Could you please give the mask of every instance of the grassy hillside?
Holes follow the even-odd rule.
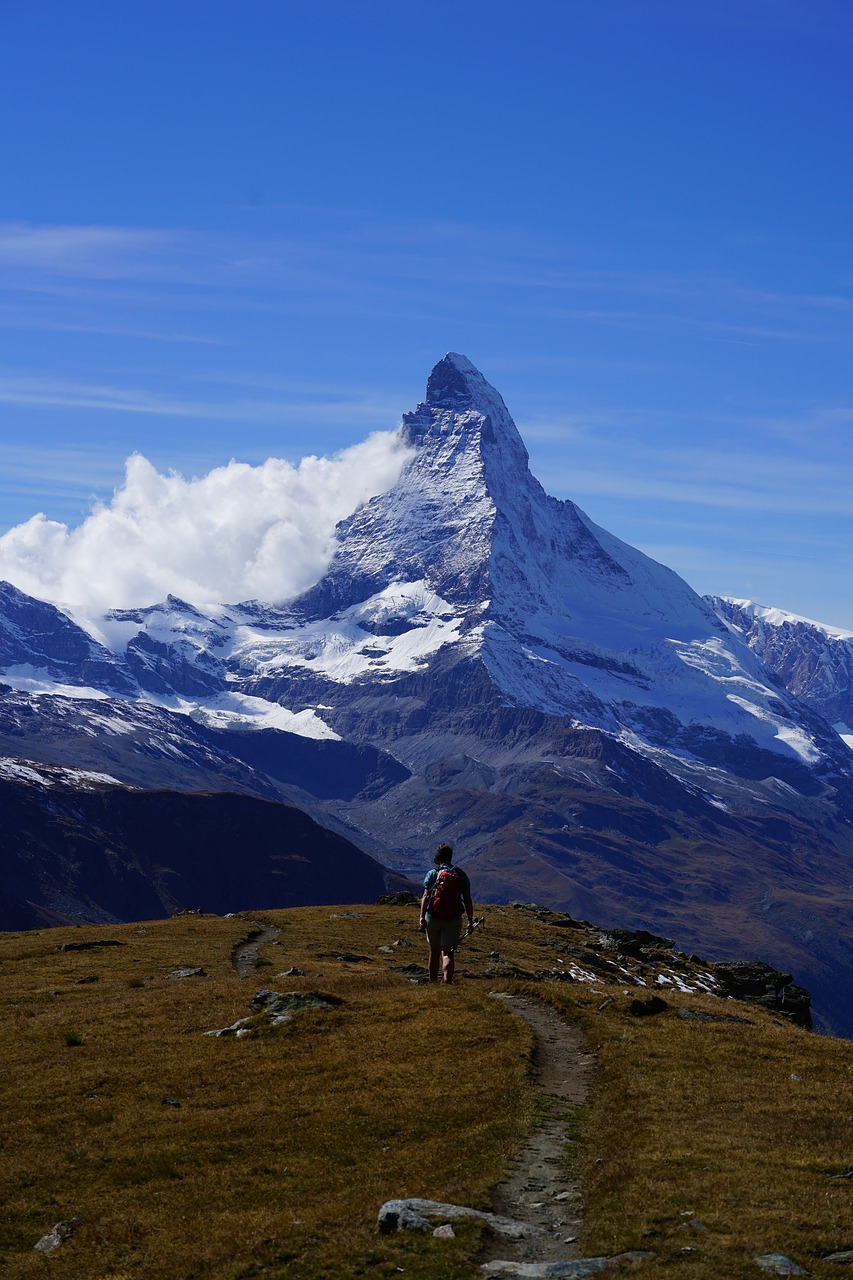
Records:
[[[386,1198],[417,1196],[487,1207],[525,1128],[536,1121],[526,1080],[531,1044],[529,1031],[491,991],[524,988],[580,1022],[600,1059],[580,1159],[588,1197],[583,1243],[586,1256],[642,1248],[655,1254],[640,1270],[716,1280],[760,1275],[754,1256],[785,1252],[818,1277],[839,1274],[822,1256],[853,1246],[853,1179],[833,1178],[853,1167],[853,1043],[814,1036],[756,1007],[666,987],[667,1009],[652,1017],[631,1016],[630,1000],[650,993],[623,982],[535,980],[554,965],[555,929],[528,910],[489,908],[486,927],[460,951],[460,984],[447,990],[414,983],[402,968],[426,960],[414,907],[360,906],[265,912],[258,918],[280,927],[251,976],[238,978],[231,957],[251,928],[245,917],[184,916],[141,924],[0,935],[0,1185],[0,1266],[4,1275],[157,1280],[267,1276],[308,1280],[405,1275],[410,1280],[458,1280],[476,1275],[477,1230],[460,1228],[456,1240],[375,1233],[376,1212]],[[203,1035],[251,1014],[251,996],[262,987],[334,995],[341,1003],[300,1013],[276,1029],[258,1015],[241,1038]],[[57,1221],[81,1217],[73,1236],[48,1256],[32,1248]],[[64,952],[60,945],[104,940],[124,945]],[[679,1008],[734,1018],[722,1022],[679,1017]],[[199,967],[204,975],[169,977],[175,969]]]

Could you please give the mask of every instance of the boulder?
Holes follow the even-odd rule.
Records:
[[[637,930],[614,929],[599,933],[599,939],[608,949],[613,950],[618,954],[638,959],[646,959],[651,951],[672,951],[675,944],[670,940],[641,929]]]
[[[508,1239],[521,1240],[534,1234],[534,1229],[529,1224],[477,1209],[418,1198],[389,1200],[380,1207],[377,1225],[381,1234],[392,1234],[399,1230],[429,1230],[429,1219],[438,1219],[444,1223],[464,1218],[474,1218],[485,1223],[491,1231]]]
[[[791,975],[759,961],[733,961],[719,963],[713,966],[713,971],[720,984],[722,992],[730,997],[757,1004],[783,1014],[807,1029],[811,1029],[810,993],[804,988],[792,983]]]
[[[275,1027],[291,1020],[296,1014],[307,1009],[330,1010],[344,1003],[342,999],[332,995],[315,992],[298,992],[294,991],[281,993],[271,989],[263,988],[256,992],[252,998],[251,1006],[255,1017],[259,1014],[266,1014],[270,1024]],[[243,1038],[251,1034],[256,1023],[251,1016],[239,1020],[227,1027],[204,1032],[205,1036],[220,1037],[233,1035],[237,1038]]]
[[[339,997],[315,992],[298,992],[294,991],[281,993],[270,989],[261,989],[252,996],[252,1008],[257,1013],[263,1012],[268,1015],[271,1025],[276,1026],[291,1020],[296,1013],[309,1009],[331,1010],[344,1002]]]
[[[639,1017],[652,1016],[660,1013],[666,1010],[668,1006],[666,1002],[658,996],[653,995],[643,1000],[636,998],[632,999],[628,1006],[628,1010],[629,1014]]]

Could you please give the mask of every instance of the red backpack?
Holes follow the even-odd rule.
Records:
[[[433,887],[429,910],[431,918],[442,920],[457,919],[463,912],[463,904],[461,890],[461,880],[458,872],[454,867],[447,866],[441,868],[438,872],[436,881]]]

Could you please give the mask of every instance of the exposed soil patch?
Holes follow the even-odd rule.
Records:
[[[277,926],[263,925],[257,922],[247,922],[255,925],[253,930],[232,949],[231,961],[238,977],[243,978],[252,976],[257,966],[260,948],[278,936],[281,931]]]
[[[535,1232],[525,1240],[490,1242],[482,1256],[530,1262],[570,1261],[582,1256],[577,1238],[580,1234],[582,1211],[582,1193],[579,1181],[571,1172],[571,1147],[576,1139],[594,1056],[584,1051],[581,1030],[562,1019],[552,1007],[528,997],[496,995],[531,1027],[535,1038],[531,1081],[536,1092],[536,1122],[506,1181],[495,1190],[493,1198],[495,1212],[530,1224]]]

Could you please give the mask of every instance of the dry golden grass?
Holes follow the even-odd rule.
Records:
[[[333,920],[327,908],[270,914],[283,923],[279,945],[268,946],[257,974],[240,981],[230,966],[231,947],[248,932],[245,921],[190,917],[136,925],[0,936],[0,997],[3,1001],[0,1172],[5,1194],[0,1246],[5,1274],[74,1277],[236,1277],[261,1273],[303,1276],[396,1274],[402,1256],[409,1276],[433,1276],[439,1252],[445,1276],[456,1276],[473,1239],[469,1231],[452,1243],[381,1239],[372,1232],[378,1207],[391,1196],[422,1195],[488,1203],[488,1189],[500,1175],[526,1117],[523,1085],[529,1048],[528,1033],[473,983],[450,990],[415,986],[388,966],[425,958],[412,913],[396,927],[399,910],[366,908],[361,919]],[[261,986],[331,992],[345,1001],[334,1013],[304,1013],[278,1033],[245,1040],[204,1037],[200,1030],[224,1026],[247,1014],[251,994]],[[46,1261],[32,1246],[56,1221],[80,1215],[85,1220],[72,1239]],[[97,938],[119,938],[126,946],[59,954],[59,943]],[[356,947],[377,961],[345,963],[321,953]],[[388,957],[375,950],[404,933],[414,945]],[[169,979],[172,968],[202,965],[207,977]],[[275,973],[294,964],[307,970],[306,978],[275,979]]]
[[[784,1253],[818,1277],[838,1275],[839,1266],[821,1262],[828,1253],[853,1248],[853,1181],[832,1177],[853,1167],[853,1042],[815,1036],[751,1006],[700,995],[665,995],[671,1008],[654,1018],[635,1018],[626,1011],[634,991],[593,991],[540,984],[538,992],[584,1026],[590,1041],[599,1051],[599,1073],[593,1093],[582,1171],[588,1200],[585,1224],[586,1253],[609,1254],[629,1248],[655,1251],[652,1267],[702,1280],[735,1280],[761,1274],[753,1260],[765,1253]],[[681,1021],[678,1006],[748,1019],[742,1022]]]
[[[253,976],[240,980],[231,968],[231,949],[248,933],[246,920],[188,916],[136,925],[0,935],[0,1092],[0,1270],[9,1277],[50,1275],[61,1280],[180,1280],[264,1276],[319,1280],[404,1274],[410,1280],[458,1280],[478,1274],[470,1264],[478,1233],[470,1227],[449,1242],[421,1236],[379,1237],[373,1228],[380,1203],[391,1197],[417,1195],[486,1207],[532,1113],[525,1081],[530,1048],[529,1031],[487,993],[508,983],[478,975],[504,961],[530,973],[547,966],[548,926],[522,911],[491,909],[487,935],[477,934],[460,953],[461,982],[452,990],[413,985],[390,966],[426,961],[415,909],[394,907],[340,907],[262,913],[282,929]],[[770,1250],[788,1253],[818,1277],[838,1272],[819,1258],[853,1243],[853,1181],[830,1179],[853,1165],[853,1043],[817,1038],[750,1007],[698,995],[669,995],[666,1013],[642,1020],[626,1013],[635,989],[537,981],[524,985],[582,1023],[601,1057],[581,1158],[587,1189],[586,1254],[646,1248],[657,1255],[644,1269],[716,1280],[760,1275],[751,1259]],[[344,1001],[333,1013],[307,1012],[276,1033],[239,1040],[201,1035],[247,1014],[252,993],[265,984],[279,990],[328,991]],[[49,1257],[33,1252],[33,1244],[57,1221],[79,1215],[84,1219],[74,1237]],[[683,1022],[675,1015],[678,1005],[741,1016],[749,1022]],[[114,937],[123,947],[60,954],[60,943]],[[206,977],[169,979],[171,969],[202,965]],[[276,977],[292,965],[305,970],[305,977]],[[378,950],[401,938],[413,945]]]

